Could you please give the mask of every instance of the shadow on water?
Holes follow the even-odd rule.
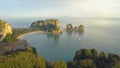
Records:
[[[47,38],[49,39],[53,38],[51,39],[54,39],[55,43],[57,43],[58,45],[60,38],[60,34],[47,34]]]

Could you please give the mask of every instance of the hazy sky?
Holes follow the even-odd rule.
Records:
[[[59,17],[63,16],[76,17],[97,17],[102,18],[100,17],[111,18],[120,18],[120,0],[0,0],[0,16],[5,17]]]

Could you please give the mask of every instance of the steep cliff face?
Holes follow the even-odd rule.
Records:
[[[6,34],[10,33],[8,34],[12,34],[12,29],[11,25],[4,21],[0,19],[0,41],[2,41],[6,35]]]
[[[47,20],[36,21],[31,24],[30,28],[34,29],[38,29],[44,31],[50,32],[57,33],[61,32],[60,27],[60,23],[58,19],[45,19]]]

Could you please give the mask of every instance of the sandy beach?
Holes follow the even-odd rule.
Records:
[[[36,33],[47,34],[50,32],[40,31],[34,31],[32,32],[26,33],[21,35],[17,37],[19,39],[27,35]]]

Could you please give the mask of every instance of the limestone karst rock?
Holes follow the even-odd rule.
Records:
[[[12,29],[11,25],[4,21],[0,19],[0,41],[2,41],[7,34],[12,34]]]
[[[68,24],[66,27],[67,30],[73,30],[73,28],[72,24]]]
[[[66,29],[66,30],[79,31],[84,31],[84,26],[83,25],[79,25],[78,27],[75,26],[74,28],[72,24],[67,24]]]
[[[36,29],[49,32],[56,33],[60,33],[61,31],[60,27],[60,23],[58,19],[45,19],[47,20],[42,20],[33,22],[30,27],[30,28],[35,29]]]
[[[84,31],[84,26],[82,25],[77,26],[79,27],[74,27],[74,30],[77,31]]]

